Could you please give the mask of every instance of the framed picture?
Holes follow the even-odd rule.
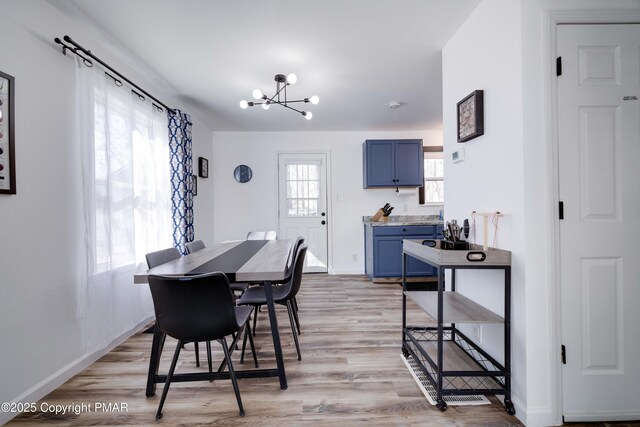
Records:
[[[457,104],[457,134],[459,143],[468,141],[484,134],[483,90],[476,90],[459,102]]]
[[[198,160],[198,176],[204,178],[208,178],[208,161],[207,159],[203,157],[199,157]]]
[[[15,154],[14,149],[15,140],[14,129],[14,125],[15,119],[14,114],[15,110],[14,101],[15,96],[14,77],[0,71],[0,194],[16,194]]]
[[[192,186],[193,196],[197,196],[197,177],[196,175],[192,175]]]

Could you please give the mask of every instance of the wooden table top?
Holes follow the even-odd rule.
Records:
[[[231,282],[242,282],[281,281],[285,279],[287,266],[289,259],[292,242],[291,240],[248,240],[244,241],[222,242],[145,271],[134,274],[134,284],[147,283],[147,275],[154,274],[172,276],[181,276],[199,274],[217,271],[221,271],[226,274]]]

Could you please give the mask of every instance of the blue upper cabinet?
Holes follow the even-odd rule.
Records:
[[[422,144],[422,140],[366,140],[363,145],[363,171],[364,177],[363,188],[397,187],[401,186],[418,187],[423,185],[424,176],[423,169],[424,165]]]

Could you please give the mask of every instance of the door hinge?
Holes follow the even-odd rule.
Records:
[[[557,76],[561,76],[562,74],[562,61],[561,57],[557,57],[556,62],[556,74]]]
[[[559,201],[559,219],[562,220],[564,219],[564,205],[562,201]]]
[[[561,345],[561,354],[562,364],[566,364],[566,350],[565,345]]]

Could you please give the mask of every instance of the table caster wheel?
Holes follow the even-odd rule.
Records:
[[[447,403],[443,400],[442,399],[438,399],[436,405],[436,406],[439,410],[443,412],[446,411],[447,407]]]
[[[505,399],[504,403],[505,403],[506,412],[510,415],[514,416],[516,412],[513,404],[510,400],[506,399]]]

